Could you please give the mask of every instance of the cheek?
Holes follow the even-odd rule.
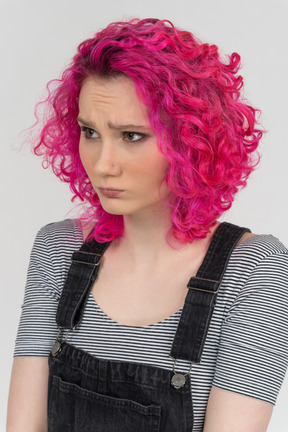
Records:
[[[85,154],[83,150],[83,145],[81,145],[81,141],[80,139],[78,150],[79,148],[79,156],[82,163],[84,166],[84,156]]]
[[[150,154],[148,158],[142,159],[137,165],[137,169],[135,169],[135,176],[138,176],[138,178],[142,178],[146,185],[159,185],[166,175],[168,167],[168,162],[163,155],[157,152]]]
[[[161,181],[165,176],[168,168],[168,162],[161,153],[158,152],[152,156],[152,158],[148,164],[149,170],[154,177]]]
[[[89,161],[91,165],[91,154],[90,156],[88,149],[87,151],[87,147],[80,143],[82,142],[80,140],[79,147],[79,156],[81,161],[84,168],[88,175],[89,167]]]

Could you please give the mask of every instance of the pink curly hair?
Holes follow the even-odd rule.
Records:
[[[135,19],[125,22],[114,22],[79,45],[77,53],[59,80],[53,80],[48,83],[48,98],[35,106],[37,120],[39,106],[44,107],[44,125],[34,146],[34,153],[43,156],[45,166],[51,165],[53,171],[62,181],[70,183],[70,187],[74,194],[73,199],[79,197],[84,204],[82,220],[96,221],[94,236],[100,243],[123,236],[124,224],[122,215],[113,215],[104,211],[82,165],[78,150],[80,131],[77,121],[79,92],[84,79],[95,74],[108,79],[119,74],[128,76],[134,83],[139,98],[149,109],[150,124],[157,136],[158,150],[169,160],[169,168],[165,180],[172,192],[172,198],[168,204],[171,208],[171,226],[167,234],[184,243],[192,242],[194,238],[204,238],[221,214],[230,207],[240,187],[245,187],[249,176],[259,162],[258,145],[263,133],[256,118],[258,111],[245,102],[240,93],[243,82],[242,77],[237,74],[240,67],[240,57],[236,52],[227,57],[227,62],[220,59],[217,46],[199,42],[190,32],[177,29],[169,20],[147,19]]]

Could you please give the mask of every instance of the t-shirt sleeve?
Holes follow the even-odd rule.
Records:
[[[31,253],[24,296],[24,300],[21,306],[22,310],[15,343],[14,356],[48,356],[57,336],[56,313],[60,294],[55,273],[55,271],[46,240],[46,229],[44,226],[37,234]]]
[[[282,385],[288,365],[288,253],[275,253],[262,259],[253,270],[243,288],[230,307],[223,323],[220,343],[213,383],[216,387],[256,398],[274,405]]]

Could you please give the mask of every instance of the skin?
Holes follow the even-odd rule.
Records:
[[[165,232],[169,223],[170,215],[166,208],[159,200],[158,189],[167,168],[166,160],[157,148],[157,138],[149,126],[147,109],[138,99],[134,85],[129,78],[123,77],[110,81],[96,77],[90,77],[83,83],[79,100],[79,117],[86,122],[79,122],[79,126],[93,125],[93,130],[82,132],[79,149],[83,165],[96,191],[99,185],[124,189],[124,193],[113,199],[99,195],[102,206],[107,212],[124,215],[124,235],[120,242],[113,242],[119,253],[115,252],[118,260],[120,256],[126,256],[125,261],[121,263],[121,274],[125,274],[125,267],[129,272],[132,267],[134,272],[139,275],[139,283],[135,283],[127,296],[127,301],[135,292],[135,288],[149,271],[149,277],[153,280],[153,268],[159,273],[161,268],[167,272],[167,261],[171,267],[175,263],[183,265],[186,256],[200,264],[196,256],[203,258],[207,250],[214,230],[205,239],[196,241],[176,252],[165,243]],[[213,387],[210,394],[205,423],[204,432],[261,432],[266,431],[273,409],[272,405],[249,397]],[[137,143],[127,143],[128,136],[121,131],[110,130],[108,122],[119,124],[128,123],[146,126],[150,136],[138,141],[139,135],[129,134],[129,138]],[[107,294],[108,301],[107,305],[111,308],[111,299],[115,293]],[[169,189],[164,187],[162,196],[169,198]],[[243,236],[241,242],[254,235],[248,233]],[[137,298],[140,298],[142,303],[141,292],[137,292]],[[147,284],[143,289],[147,298]],[[129,132],[140,132],[137,130],[129,129]],[[117,314],[117,309],[112,307],[112,311]],[[141,307],[136,313],[141,315]],[[112,282],[104,288],[109,286],[113,286]],[[110,249],[112,261],[113,254]]]
[[[130,79],[123,77],[109,80],[97,77],[90,77],[83,82],[79,98],[79,113],[78,122],[81,129],[87,125],[93,125],[93,129],[89,128],[82,130],[79,145],[79,151],[82,162],[95,190],[99,193],[99,187],[104,187],[124,189],[124,193],[119,197],[111,199],[99,194],[101,204],[107,212],[114,214],[120,214],[133,219],[141,217],[142,219],[154,209],[159,208],[163,211],[164,206],[159,206],[158,188],[165,175],[165,171],[168,166],[167,161],[157,148],[157,138],[149,123],[147,108],[138,99],[135,88]],[[123,127],[119,130],[112,128],[122,124],[134,124],[142,127],[135,128],[131,127],[127,128]],[[169,191],[165,184],[161,191],[164,198],[168,196]]]
[[[126,76],[108,80],[94,76],[86,79],[82,86],[79,99],[79,125],[82,129],[79,149],[81,160],[95,190],[99,195],[102,207],[109,213],[123,215],[125,228],[123,238],[112,242],[105,254],[108,258],[106,265],[118,265],[124,280],[130,275],[133,267],[133,280],[127,279],[128,290],[121,292],[122,297],[127,295],[127,299],[134,295],[133,306],[140,317],[143,312],[143,298],[147,299],[147,284],[139,284],[142,279],[146,280],[148,271],[150,281],[159,286],[158,280],[159,274],[168,274],[169,280],[179,273],[179,266],[185,269],[186,263],[194,263],[191,274],[196,272],[205,254],[218,223],[211,230],[206,238],[184,246],[174,242],[174,250],[166,244],[165,236],[170,220],[169,209],[159,200],[158,190],[167,168],[167,161],[157,148],[157,139],[149,124],[147,109],[138,98],[133,84]],[[8,405],[7,432],[47,432],[47,405],[48,359],[39,357],[16,357],[13,362]],[[204,432],[266,432],[273,406],[253,398],[212,387],[206,412]],[[99,186],[119,188],[125,190],[117,198],[107,198],[100,193]],[[108,123],[116,125],[129,123],[144,126],[145,129],[111,129]],[[184,295],[176,283],[176,290],[170,292],[172,303],[183,302]],[[109,292],[107,305],[112,308],[113,319],[119,312],[119,307],[111,301],[114,293]],[[170,191],[164,183],[161,189],[161,195],[164,200],[169,198]],[[118,285],[109,282],[108,286],[116,286],[121,289],[118,278],[119,272],[115,272]],[[239,242],[244,241],[255,234],[246,233]],[[105,276],[105,260],[99,276]],[[86,227],[83,236],[87,235],[91,227]],[[148,136],[141,140],[139,133],[144,133]],[[103,290],[101,301],[105,302],[105,290]],[[165,293],[160,291],[158,297],[163,299]],[[170,314],[168,306],[163,313]],[[153,312],[153,303],[148,306]],[[167,295],[167,284],[163,284]],[[156,316],[150,319],[157,321]]]
[[[164,262],[165,258],[160,253],[165,246],[165,235],[170,219],[169,209],[159,201],[158,190],[167,170],[167,161],[157,148],[157,138],[150,125],[146,108],[138,99],[133,83],[127,77],[122,77],[112,80],[107,80],[96,77],[89,77],[82,86],[79,98],[79,127],[93,125],[93,129],[82,130],[79,146],[79,151],[82,163],[100,200],[103,207],[109,213],[123,215],[125,228],[124,236],[121,241],[122,247],[130,257],[131,264],[135,268],[139,268],[144,261],[148,264]],[[99,186],[119,188],[125,190],[117,198],[108,198],[99,193]],[[124,128],[120,130],[111,129],[108,125],[109,121],[112,125],[129,124],[144,126],[146,128]],[[170,192],[164,181],[161,190],[161,195],[164,200],[168,198]],[[147,137],[141,137],[140,133],[145,133]]]
[[[203,241],[196,241],[191,245],[184,245],[174,241],[173,245],[177,250],[172,249],[166,242],[165,235],[170,223],[170,208],[160,201],[158,191],[168,167],[167,160],[157,149],[157,138],[149,123],[147,108],[138,98],[134,85],[130,79],[124,76],[109,80],[94,76],[86,79],[82,86],[79,98],[79,115],[78,120],[81,131],[79,151],[83,166],[105,210],[109,213],[123,215],[124,221],[124,236],[120,239],[114,240],[105,253],[99,276],[92,289],[92,293],[96,302],[109,317],[122,324],[138,326],[147,325],[157,322],[176,312],[183,304],[187,291],[187,281],[200,265],[210,241],[210,235]],[[105,197],[99,190],[99,186],[119,188],[124,190],[119,196],[112,198]],[[164,181],[161,187],[161,195],[164,200],[169,200],[170,191]],[[117,126],[130,123],[139,127],[111,128],[111,124]],[[179,273],[179,266],[186,269]],[[121,280],[116,276],[121,272]],[[149,274],[149,284],[147,284],[147,274]]]

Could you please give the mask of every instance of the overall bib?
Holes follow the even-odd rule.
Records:
[[[244,233],[252,231],[227,223],[222,223],[217,228],[204,259],[195,277],[191,277],[187,286],[188,290],[178,326],[176,331],[171,349],[170,356],[175,360],[171,371],[142,363],[109,360],[98,358],[67,343],[65,338],[58,338],[63,329],[71,331],[76,329],[81,320],[89,292],[97,277],[99,269],[101,257],[111,242],[99,243],[94,240],[84,243],[81,248],[72,254],[72,261],[58,306],[56,320],[59,330],[57,339],[49,355],[48,416],[48,432],[136,432],[193,432],[193,396],[191,392],[190,371],[193,363],[199,363],[222,278],[233,249]],[[177,359],[188,360],[190,364],[190,370],[183,373],[174,370]]]

